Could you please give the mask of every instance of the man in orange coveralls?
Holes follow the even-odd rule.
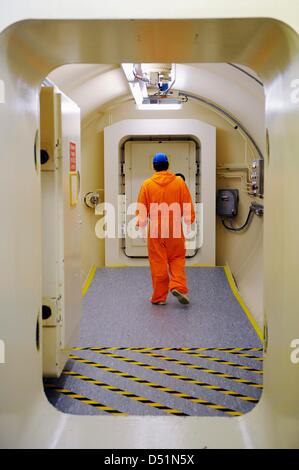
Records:
[[[168,170],[169,164],[167,156],[163,153],[157,153],[153,158],[154,175],[143,183],[138,196],[137,215],[137,225],[143,234],[148,223],[148,253],[152,277],[153,291],[151,302],[158,305],[165,305],[169,289],[182,305],[189,303],[185,269],[185,239],[182,228],[182,216],[188,228],[195,221],[195,214],[190,193],[183,179]]]

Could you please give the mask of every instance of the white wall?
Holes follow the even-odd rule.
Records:
[[[82,283],[87,279],[90,269],[94,266],[103,266],[105,261],[104,256],[104,244],[99,241],[95,234],[95,226],[98,219],[93,209],[87,207],[83,202],[84,195],[91,191],[104,188],[104,160],[103,156],[104,150],[103,130],[99,128],[99,124],[98,120],[94,120],[87,127],[83,126],[81,130],[82,134],[81,143],[82,160],[81,165],[81,209],[82,219],[81,242],[82,261],[81,270],[81,275]]]

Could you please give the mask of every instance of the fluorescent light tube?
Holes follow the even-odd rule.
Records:
[[[137,106],[136,106],[138,110],[177,110],[181,109],[182,105],[182,103],[164,103],[166,104],[160,103],[151,103],[147,104],[137,104]]]

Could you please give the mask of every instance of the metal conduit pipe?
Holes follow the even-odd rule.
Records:
[[[228,62],[227,64],[232,67],[233,67],[249,77],[254,80],[260,85],[263,87],[264,87],[264,85],[262,81],[261,81],[246,70],[236,64]]]
[[[241,122],[239,121],[232,115],[217,104],[203,97],[183,92],[179,92],[179,96],[184,96],[189,99],[193,99],[199,101],[203,103],[209,107],[217,111],[221,114],[228,118],[236,127],[239,130],[245,135],[254,147],[259,156],[260,160],[264,160],[264,156],[261,150],[254,139],[244,126],[243,126]]]

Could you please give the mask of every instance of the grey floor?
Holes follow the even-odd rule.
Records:
[[[174,297],[169,293],[167,306],[156,306],[151,304],[149,300],[151,293],[151,282],[150,273],[147,268],[104,268],[97,271],[87,295],[84,300],[84,315],[81,326],[81,334],[78,345],[109,346],[179,346],[186,347],[197,346],[251,347],[260,345],[260,341],[242,309],[232,293],[223,268],[187,268],[188,285],[190,292],[191,305],[185,307],[180,305]]]
[[[150,272],[145,268],[97,269],[91,286],[84,300],[84,315],[82,321],[80,338],[65,369],[78,375],[62,375],[59,380],[47,380],[45,384],[49,401],[60,410],[71,414],[92,414],[105,415],[113,411],[135,415],[163,415],[180,414],[190,416],[233,416],[235,412],[242,414],[248,412],[254,407],[262,392],[262,345],[254,330],[231,291],[223,268],[189,268],[187,272],[191,303],[188,307],[181,306],[170,294],[167,306],[152,306],[149,300],[151,293]],[[127,347],[156,348],[197,348],[210,347],[208,351],[190,351],[186,354],[181,351],[149,350],[141,352],[123,349]],[[237,353],[219,351],[219,348],[259,348],[259,351],[237,351]],[[109,348],[98,352],[87,348]],[[65,394],[71,392],[78,395],[71,397]],[[94,404],[86,403],[86,399],[93,400]],[[191,401],[201,399],[202,403]]]

